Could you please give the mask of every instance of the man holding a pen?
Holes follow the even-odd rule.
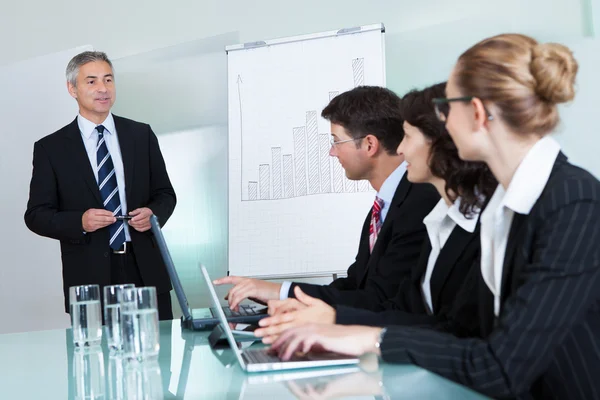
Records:
[[[71,123],[35,143],[30,194],[24,221],[32,232],[60,241],[63,267],[63,286],[67,313],[69,304],[68,287],[86,284],[98,284],[102,287],[111,284],[132,283],[138,286],[155,286],[158,294],[158,311],[160,320],[172,319],[169,278],[150,230],[150,216],[156,214],[162,226],[171,215],[176,205],[176,199],[156,137],[149,125],[115,116],[110,111],[116,99],[115,79],[111,62],[105,53],[88,51],[77,55],[68,64],[66,74],[68,92],[78,102],[79,114]]]

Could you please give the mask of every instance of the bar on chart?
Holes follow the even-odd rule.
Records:
[[[371,186],[368,180],[362,180],[358,182],[358,191],[361,192],[366,192],[370,191],[371,187]]]
[[[293,156],[290,154],[283,154],[283,192],[285,198],[294,198],[293,172]]]
[[[272,170],[273,178],[272,176],[273,186],[273,199],[282,199],[282,157],[281,159],[282,147],[271,147],[272,157]]]
[[[331,182],[330,159],[331,157],[329,153],[331,146],[328,134],[319,134],[319,155],[321,191],[321,193],[331,193]]]
[[[295,171],[296,196],[305,196],[307,193],[306,161],[306,142],[305,127],[294,127],[293,131]]]
[[[357,192],[357,182],[353,180],[351,180],[346,177],[344,179],[344,192],[347,193],[353,193]]]
[[[354,83],[354,87],[360,86],[364,85],[364,58],[357,58],[352,60],[352,64]]]
[[[259,194],[260,200],[270,200],[270,168],[269,164],[259,164]]]
[[[344,189],[344,181],[345,173],[342,166],[337,158],[332,157],[333,175],[333,192],[338,193],[343,193]]]
[[[307,168],[308,174],[308,194],[315,194],[320,192],[319,167],[319,147],[318,136],[317,115],[316,111],[308,111],[306,114],[306,133],[308,152]]]
[[[257,200],[257,196],[258,182],[254,181],[249,181],[248,184],[248,196],[249,200],[253,201]]]

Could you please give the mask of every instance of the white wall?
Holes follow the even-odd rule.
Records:
[[[390,88],[401,93],[411,88],[445,79],[450,67],[460,51],[485,36],[506,31],[518,31],[534,35],[542,40],[576,40],[591,31],[589,8],[599,0],[513,0],[493,1],[471,0],[433,0],[417,2],[406,0],[376,0],[369,2],[354,0],[305,0],[298,2],[271,0],[203,0],[181,0],[174,2],[151,0],[106,0],[101,3],[82,0],[70,0],[22,2],[5,0],[0,15],[0,65],[18,69],[17,61],[65,50],[88,43],[106,52],[115,60],[183,43],[217,36],[235,38],[241,42],[259,40],[380,22],[386,24],[387,81]],[[60,256],[57,242],[37,237],[25,229],[22,217],[27,197],[33,141],[49,133],[52,129],[40,129],[36,137],[20,135],[21,118],[9,113],[0,130],[2,151],[9,142],[18,152],[0,155],[2,180],[11,177],[15,187],[3,187],[1,210],[4,228],[0,237],[0,250],[4,256],[0,271],[0,332],[55,328],[67,325],[64,314],[59,315],[62,293],[60,285]],[[66,90],[60,85],[49,87],[44,83],[63,75],[62,67],[47,68],[43,63],[31,72],[32,79],[11,81],[11,72],[1,81],[18,90],[20,85],[32,105],[30,126],[35,126],[35,117],[44,113],[44,104],[65,98]],[[166,138],[160,138],[168,155],[167,163],[175,171],[180,170],[182,160]],[[51,115],[57,128],[69,122],[75,113],[75,103],[66,101],[64,114]],[[158,113],[146,121],[159,128],[158,134],[168,131],[163,116]],[[148,100],[147,94],[131,89],[119,95],[135,106],[135,95]],[[11,110],[12,99],[0,96],[0,109]],[[170,80],[147,82],[159,88],[172,85]],[[36,292],[28,292],[28,283],[36,281]],[[189,85],[175,87],[183,91],[195,90]],[[29,110],[26,101],[19,110]],[[564,147],[574,146],[573,140]],[[184,242],[172,245],[186,246]],[[47,311],[51,303],[53,312]]]
[[[0,165],[1,195],[0,218],[2,225],[0,232],[0,249],[2,256],[0,267],[0,333],[54,328],[68,325],[69,319],[64,309],[59,241],[39,237],[28,230],[24,223],[24,214],[27,204],[32,167],[33,144],[37,139],[58,129],[74,118],[78,108],[65,89],[66,85],[63,79],[64,65],[76,54],[90,47],[73,49],[42,57],[24,61],[0,68],[0,87],[5,95],[0,101],[0,119],[2,126],[0,137]]]
[[[600,178],[600,160],[598,156],[598,150],[600,146],[600,138],[597,131],[598,99],[598,93],[600,93],[600,81],[598,74],[600,67],[600,40],[585,39],[564,42],[574,53],[579,65],[577,80],[576,96],[574,102],[560,107],[560,114],[562,123],[557,133],[556,137],[561,144],[564,152],[569,158],[571,162],[589,170],[598,178]]]
[[[108,52],[111,57],[118,58],[175,44],[239,30],[242,41],[248,41],[307,33],[378,22],[385,23],[389,37],[419,28],[476,16],[488,16],[500,27],[508,22],[534,33],[550,32],[559,36],[577,36],[582,34],[586,26],[583,15],[589,0],[486,0],[434,0],[422,1],[400,0],[376,0],[367,2],[360,0],[305,0],[296,2],[275,0],[201,0],[180,0],[173,2],[154,0],[106,0],[101,3],[84,0],[28,1],[5,0],[0,15],[0,65],[89,43]]]

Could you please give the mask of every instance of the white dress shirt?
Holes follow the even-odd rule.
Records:
[[[106,144],[114,166],[117,182],[122,215],[126,215],[128,211],[126,199],[124,170],[122,157],[116,129],[113,117],[110,112],[105,121],[100,124],[96,124],[88,120],[79,114],[77,118],[78,125],[96,181],[98,181],[97,158],[97,153],[98,133],[96,130],[96,125],[103,125],[105,129],[104,135]],[[124,222],[126,241],[131,241],[128,224]]]
[[[382,227],[396,191],[406,171],[406,162],[403,162],[387,177],[377,193],[376,196],[383,200],[383,206],[380,212],[380,218]],[[280,300],[287,299],[292,282],[290,281],[284,281],[280,289]]]
[[[431,246],[431,251],[429,255],[426,271],[421,283],[421,288],[423,299],[429,314],[433,314],[433,308],[430,284],[435,265],[441,251],[454,229],[458,225],[467,232],[474,233],[479,216],[479,210],[470,218],[465,217],[460,211],[460,197],[449,207],[443,199],[440,199],[436,206],[432,210],[423,220],[426,227]]]
[[[499,184],[496,189],[481,217],[481,270],[484,281],[494,296],[494,312],[497,317],[500,312],[500,298],[504,260],[511,223],[515,213],[528,215],[541,194],[546,185],[557,157],[560,151],[560,146],[551,136],[545,136],[532,147],[518,167],[507,189]]]

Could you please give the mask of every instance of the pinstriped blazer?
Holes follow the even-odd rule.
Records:
[[[600,399],[600,280],[600,183],[586,171],[569,164],[565,156],[560,152],[545,188],[529,215],[515,214],[511,227],[504,263],[500,317],[494,316],[492,295],[480,276],[479,291],[481,338],[460,339],[443,333],[416,328],[389,327],[382,343],[382,357],[387,362],[413,363],[495,398],[554,399]]]

